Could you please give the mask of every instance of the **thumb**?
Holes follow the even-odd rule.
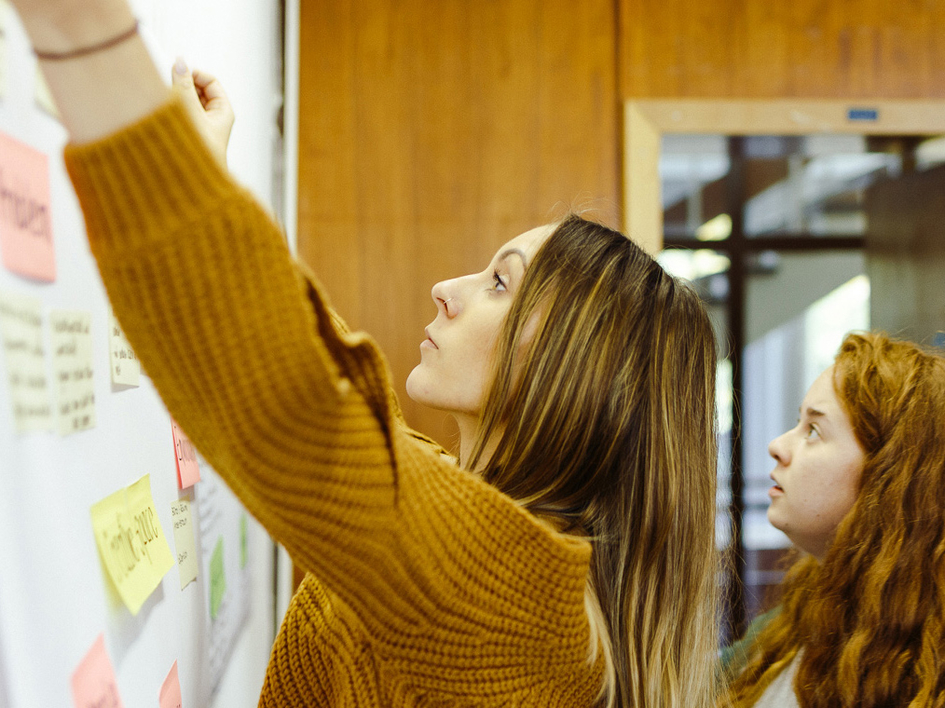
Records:
[[[182,58],[178,58],[175,62],[172,69],[172,85],[174,89],[186,102],[199,104],[199,98],[197,95],[193,79],[193,75],[186,63]]]
[[[193,85],[193,79],[189,68],[183,58],[178,57],[172,67],[172,81],[175,86],[189,87]]]

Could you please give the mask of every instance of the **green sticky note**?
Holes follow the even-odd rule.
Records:
[[[210,566],[210,612],[212,620],[216,618],[224,595],[226,590],[226,580],[224,568],[224,560],[223,537],[221,536],[218,540],[211,557]]]
[[[241,516],[240,529],[241,552],[240,555],[240,567],[244,568],[247,562],[248,548],[248,539],[247,518],[245,514]]]

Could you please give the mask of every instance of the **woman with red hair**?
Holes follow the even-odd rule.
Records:
[[[785,577],[780,608],[748,644],[741,665],[730,669],[733,677],[725,703],[737,706],[876,707],[945,705],[945,517],[941,496],[945,483],[945,360],[912,344],[873,334],[850,334],[845,340],[834,362],[811,387],[801,407],[798,425],[770,443],[769,452],[776,460],[768,519],[791,539],[802,553]]]

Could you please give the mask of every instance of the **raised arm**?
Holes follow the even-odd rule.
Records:
[[[555,535],[507,497],[463,471],[405,430],[391,396],[386,364],[370,338],[339,326],[318,286],[295,265],[269,215],[214,160],[180,102],[170,99],[139,40],[132,37],[104,52],[53,66],[49,79],[75,142],[66,152],[66,163],[84,211],[90,244],[119,321],[171,413],[244,503],[305,569],[312,570],[356,611],[388,653],[398,655],[417,682],[454,684],[457,671],[474,686],[491,679],[491,665],[476,675],[460,654],[442,652],[443,646],[480,647],[501,666],[526,665],[561,676],[584,664],[589,637],[583,591],[590,552],[587,542]],[[134,24],[125,4],[110,0],[14,0],[19,7],[58,9],[60,22],[32,20],[31,36],[41,50],[63,51],[100,42]],[[97,20],[68,25],[68,11],[95,4]]]
[[[107,45],[110,41],[123,36],[135,26],[136,20],[126,0],[12,0],[36,52],[41,55],[57,55],[61,59],[40,59],[42,69],[65,126],[73,142],[84,143],[106,136],[150,113],[166,101],[168,92],[140,36],[133,34],[113,45],[93,51],[88,50]]]

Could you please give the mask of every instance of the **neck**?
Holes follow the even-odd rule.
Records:
[[[476,441],[478,425],[478,417],[465,414],[454,413],[453,416],[459,429],[460,442],[459,461],[461,467],[466,468],[469,463]],[[498,444],[500,433],[495,433],[486,445],[475,469],[469,470],[473,472],[480,472],[482,467],[492,455]]]

